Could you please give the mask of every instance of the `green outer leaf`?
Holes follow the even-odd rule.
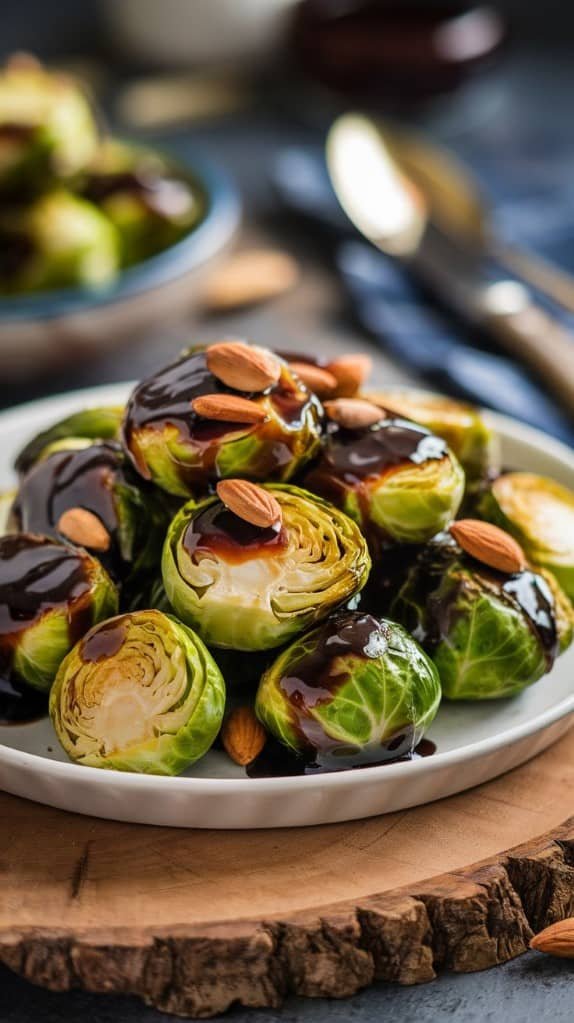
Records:
[[[337,659],[337,671],[348,675],[349,680],[338,689],[332,699],[304,711],[305,716],[320,724],[326,737],[340,741],[344,745],[374,752],[386,741],[408,726],[414,729],[413,745],[418,743],[436,715],[442,697],[439,676],[434,664],[402,626],[381,618],[382,625],[389,630],[388,645],[383,655],[376,658],[348,657]],[[256,713],[267,729],[280,741],[294,750],[301,752],[306,748],[301,735],[294,723],[302,713],[301,708],[293,706],[281,689],[281,678],[296,674],[298,665],[313,649],[323,624],[298,639],[282,653],[263,675],[256,695]]]
[[[62,661],[73,646],[69,626],[69,612],[67,608],[56,608],[45,613],[42,618],[20,634],[14,654],[13,669],[14,673],[32,687],[47,692],[50,688]],[[100,564],[94,558],[90,558],[93,573],[92,590],[89,596],[90,618],[90,626],[118,613],[118,593],[116,587]]]
[[[115,440],[119,438],[124,409],[118,406],[92,408],[74,413],[36,435],[20,452],[14,465],[19,473],[25,473],[39,459],[56,450],[60,450],[65,446],[65,442],[70,441],[75,447],[78,440]]]
[[[59,739],[71,759],[86,766],[131,772],[170,775],[179,774],[205,754],[212,744],[221,727],[225,706],[225,683],[219,668],[206,647],[195,633],[172,616],[154,610],[136,612],[123,616],[131,622],[151,621],[157,637],[171,646],[178,645],[184,654],[188,679],[187,703],[187,719],[184,725],[174,732],[164,731],[145,742],[130,746],[109,756],[100,755],[76,756],[73,743],[63,724],[62,705],[67,696],[67,689],[73,685],[78,699],[75,681],[79,672],[88,670],[81,658],[81,643],[77,644],[61,665],[50,696],[50,716]],[[114,656],[108,659],[111,670],[109,684],[113,685]]]
[[[206,642],[214,646],[249,651],[269,649],[280,645],[321,619],[360,590],[366,581],[371,564],[365,540],[356,525],[338,509],[314,495],[294,486],[275,484],[265,486],[282,505],[286,523],[298,516],[303,525],[309,522],[311,513],[331,531],[336,530],[338,547],[329,578],[325,576],[324,562],[318,562],[318,573],[322,588],[303,592],[281,594],[281,607],[278,600],[266,602],[266,595],[262,593],[259,607],[245,606],[230,593],[228,599],[210,600],[209,588],[201,590],[193,585],[194,564],[180,542],[186,528],[195,515],[216,502],[219,498],[211,497],[197,503],[190,500],[178,513],[169,527],[162,554],[162,576],[167,597],[179,618],[196,629]]]

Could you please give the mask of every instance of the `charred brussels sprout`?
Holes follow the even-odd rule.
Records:
[[[500,459],[498,438],[487,424],[481,411],[475,406],[436,394],[424,392],[379,391],[370,393],[366,396],[387,411],[421,424],[438,436],[443,438],[464,469],[468,486],[478,483],[488,478],[489,473],[498,471]]]
[[[45,189],[47,183],[77,173],[92,159],[98,144],[98,132],[88,101],[73,80],[64,75],[50,73],[31,57],[12,58],[0,74],[0,191],[12,195]]]
[[[118,604],[117,590],[97,560],[88,554],[38,536],[11,534],[0,539],[0,680],[16,686],[23,683],[43,691],[49,690],[61,661],[81,636],[94,624],[117,612]]]
[[[99,558],[115,579],[133,586],[142,573],[155,568],[172,511],[162,494],[142,484],[119,445],[112,442],[101,442],[82,449],[54,451],[33,466],[21,482],[10,513],[10,528],[45,535],[84,547]]]
[[[298,639],[280,654],[261,679],[256,698],[256,713],[267,729],[294,752],[312,757],[317,766],[333,770],[370,762],[381,762],[411,753],[436,715],[442,695],[436,667],[415,641],[399,624],[356,612],[340,612]]]
[[[15,208],[0,215],[0,291],[7,293],[20,293],[72,286],[96,287],[107,283],[115,277],[119,266],[118,240],[115,228],[94,206],[59,189],[38,198],[23,211]]]
[[[378,540],[408,543],[423,543],[445,527],[455,517],[462,499],[464,488],[464,473],[456,458],[448,448],[446,442],[423,427],[401,418],[385,418],[368,427],[349,428],[332,421],[328,425],[321,457],[305,478],[304,486],[330,500],[354,519],[373,542]]]
[[[370,568],[370,560],[365,542],[358,528],[347,516],[320,499],[296,487],[276,485],[260,488],[275,499],[281,510],[281,522],[267,528],[252,525],[225,507],[216,496],[197,503],[189,502],[178,513],[169,528],[163,552],[162,573],[166,593],[177,615],[195,628],[206,642],[217,646],[247,651],[265,650],[282,644],[346,601],[364,585]]]
[[[429,653],[439,671],[444,695],[450,699],[479,700],[514,696],[549,671],[560,651],[566,648],[572,639],[572,613],[565,596],[551,577],[528,570],[507,574],[490,569],[462,552],[451,538],[443,536],[423,548],[406,572],[406,579],[390,605],[390,614],[408,628]]]
[[[207,752],[221,727],[225,702],[225,685],[222,675],[206,647],[192,631],[159,611],[147,610],[118,616],[92,629],[74,648],[60,667],[50,697],[50,715],[60,742],[70,758],[81,765],[152,774],[177,775]]]
[[[100,149],[81,187],[81,194],[87,199],[97,205],[115,226],[121,241],[122,263],[128,265],[148,257],[176,242],[199,221],[205,210],[205,199],[197,186],[177,176],[157,154],[109,139]]]
[[[141,475],[170,493],[183,496],[196,496],[219,479],[238,476],[257,481],[289,481],[315,453],[319,448],[321,408],[318,401],[297,379],[282,360],[260,349],[255,350],[276,361],[277,380],[261,390],[246,391],[226,385],[208,369],[209,349],[193,349],[174,363],[137,386],[128,403],[124,427],[125,445]],[[209,398],[207,412],[201,399]]]
[[[15,462],[16,471],[21,475],[25,475],[36,462],[56,450],[70,449],[87,447],[95,441],[119,440],[122,420],[124,411],[123,407],[110,407],[89,409],[70,415],[37,435],[20,451]]]
[[[574,603],[574,493],[566,487],[548,478],[525,472],[511,472],[502,475],[492,483],[491,488],[482,497],[479,508],[483,517],[505,529],[516,537],[532,564],[544,567],[551,571],[570,598]]]

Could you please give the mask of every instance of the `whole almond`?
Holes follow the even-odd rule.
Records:
[[[93,513],[81,507],[74,507],[64,511],[58,520],[56,527],[59,533],[74,544],[102,552],[106,551],[110,548],[111,539],[107,530],[99,518]]]
[[[225,341],[210,346],[206,352],[206,361],[208,369],[215,377],[226,385],[237,390],[253,392],[263,391],[277,382],[281,372],[281,364],[274,354],[258,347],[252,346],[240,341]]]
[[[294,361],[289,363],[290,368],[307,388],[320,398],[325,398],[334,395],[337,387],[337,381],[334,375],[328,371],[311,363]]]
[[[241,766],[245,766],[252,762],[261,751],[266,743],[266,732],[250,706],[241,706],[232,710],[223,724],[221,735],[223,745],[226,751],[233,761]]]
[[[329,419],[348,429],[359,429],[368,427],[384,419],[384,412],[379,408],[371,403],[361,399],[349,398],[339,398],[324,402],[324,407]]]
[[[553,924],[541,931],[532,938],[530,944],[531,948],[541,952],[563,958],[574,958],[574,918],[568,918]]]
[[[268,528],[280,522],[282,517],[281,508],[277,500],[266,490],[248,481],[240,479],[230,479],[221,481],[217,485],[217,493],[220,499],[227,508],[239,517],[256,526],[263,528]]]
[[[451,524],[449,531],[458,544],[465,552],[488,566],[505,573],[512,574],[523,570],[526,566],[526,559],[523,551],[519,544],[505,531],[490,523],[472,519],[462,519]]]
[[[251,424],[261,423],[266,420],[267,415],[264,409],[255,402],[238,396],[226,394],[201,395],[191,402],[192,409],[199,416],[208,419],[227,422]]]
[[[279,296],[293,287],[299,276],[299,266],[289,254],[277,250],[255,249],[236,253],[213,274],[207,285],[204,297],[205,304],[211,312],[220,312],[263,302]]]
[[[368,355],[359,353],[341,356],[327,364],[326,368],[335,378],[337,383],[336,392],[336,397],[354,397],[367,379],[372,369],[372,360]]]

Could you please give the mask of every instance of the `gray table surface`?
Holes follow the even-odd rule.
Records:
[[[280,146],[313,137],[312,128],[280,123],[267,116],[250,114],[197,129],[197,143],[231,168],[245,195],[246,225],[241,243],[270,242],[292,252],[302,264],[303,276],[297,290],[274,303],[230,317],[201,321],[195,315],[163,334],[142,338],[138,344],[85,367],[72,367],[69,374],[39,381],[30,379],[17,386],[0,386],[0,407],[63,390],[142,376],[168,360],[191,340],[206,341],[231,333],[262,343],[293,350],[326,350],[342,353],[357,348],[371,352],[375,361],[374,384],[417,382],[356,331],[335,280],[317,258],[312,239],[276,219],[274,200],[265,172]],[[433,984],[408,989],[381,983],[345,1002],[289,1000],[281,1012],[233,1010],[223,1018],[237,1023],[321,1023],[363,1023],[380,1019],[429,1023],[451,1019],[465,1023],[503,1020],[507,1023],[573,1020],[574,963],[554,961],[533,953],[483,974],[443,976]],[[160,1023],[171,1018],[143,1006],[135,999],[88,995],[83,993],[56,994],[37,989],[0,967],[0,1023],[73,1023],[80,1019],[98,1023]],[[519,96],[524,82],[522,65],[517,66],[513,81]],[[536,95],[531,63],[528,67],[529,95]]]

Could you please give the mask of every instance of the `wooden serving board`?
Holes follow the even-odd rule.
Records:
[[[409,985],[430,980],[443,968],[471,972],[503,962],[525,951],[532,933],[574,910],[574,729],[556,745],[514,772],[473,790],[423,807],[363,821],[304,829],[237,832],[177,830],[116,823],[70,814],[0,793],[0,960],[33,982],[59,991],[78,986],[92,991],[134,993],[164,1011],[198,1017],[213,1016],[235,1002],[248,1006],[278,1006],[286,994],[346,997],[379,978]]]

